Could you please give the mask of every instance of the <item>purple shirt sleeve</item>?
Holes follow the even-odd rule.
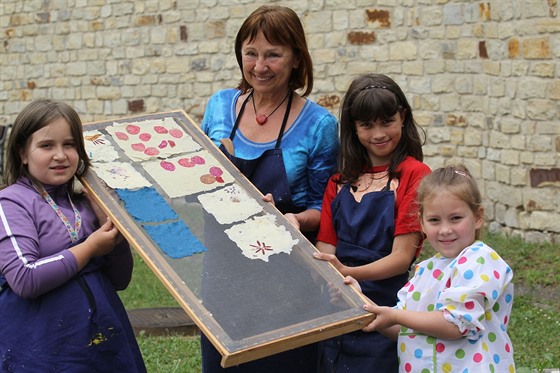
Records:
[[[70,236],[64,224],[54,211],[26,180],[21,180],[0,192],[0,269],[12,291],[24,298],[35,298],[65,283],[78,272],[77,263],[73,254],[67,250],[71,243]],[[102,270],[118,290],[128,285],[132,271],[132,260],[128,245],[125,241],[108,256],[108,266]],[[79,234],[79,238],[86,237],[97,229],[97,219],[86,199],[73,202],[82,217],[82,224]],[[66,194],[56,190],[49,190],[49,194],[53,197],[63,213],[74,226],[75,216]]]

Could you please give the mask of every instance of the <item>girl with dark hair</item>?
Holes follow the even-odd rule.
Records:
[[[339,160],[339,172],[330,179],[323,199],[320,229],[317,238],[317,247],[320,252],[314,254],[317,259],[328,261],[344,275],[350,275],[359,281],[364,293],[378,304],[389,306],[395,305],[397,291],[406,283],[410,266],[418,254],[423,240],[415,208],[416,188],[423,177],[431,172],[429,167],[423,163],[422,141],[409,104],[400,87],[388,76],[377,74],[368,74],[356,78],[351,84],[342,102],[340,119],[341,145]],[[398,368],[396,343],[380,334],[358,331],[323,341],[321,354],[321,369],[326,372],[396,372]]]
[[[28,104],[15,120],[8,145],[6,178],[8,186],[0,192],[0,372],[146,372],[144,363],[124,307],[116,292],[127,287],[131,279],[133,263],[129,246],[112,222],[88,196],[74,192],[73,183],[75,175],[87,174],[89,163],[84,144],[81,121],[76,111],[66,104],[55,100],[41,99]]]

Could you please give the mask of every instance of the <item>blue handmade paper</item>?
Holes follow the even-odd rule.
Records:
[[[140,222],[162,222],[168,220],[178,219],[178,216],[172,208],[167,203],[163,197],[153,188],[145,187],[137,190],[119,189],[115,189],[115,190],[119,197],[124,203],[126,209],[133,218]]]
[[[193,254],[206,251],[206,249],[198,239],[194,236],[186,225],[181,221],[170,223],[164,223],[156,225],[143,225],[144,228],[164,253],[171,257],[176,259],[188,256],[192,256]]]

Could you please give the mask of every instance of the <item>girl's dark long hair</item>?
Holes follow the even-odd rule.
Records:
[[[341,144],[339,158],[340,183],[352,183],[368,168],[372,166],[366,149],[360,142],[356,133],[356,122],[371,122],[380,119],[388,119],[398,112],[404,117],[401,139],[392,154],[388,170],[390,178],[398,177],[396,170],[398,166],[407,156],[411,156],[418,160],[423,162],[423,155],[422,146],[424,142],[420,137],[419,131],[423,131],[416,123],[413,117],[412,110],[403,92],[396,82],[387,76],[380,74],[369,74],[359,76],[353,80],[343,99],[340,111],[340,138]]]

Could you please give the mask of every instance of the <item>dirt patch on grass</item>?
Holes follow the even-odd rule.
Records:
[[[534,300],[535,304],[541,307],[552,308],[557,311],[560,310],[560,286],[558,287],[550,286],[552,287],[531,287],[525,286],[521,284],[515,284],[514,292],[515,296],[526,296],[531,298]]]

